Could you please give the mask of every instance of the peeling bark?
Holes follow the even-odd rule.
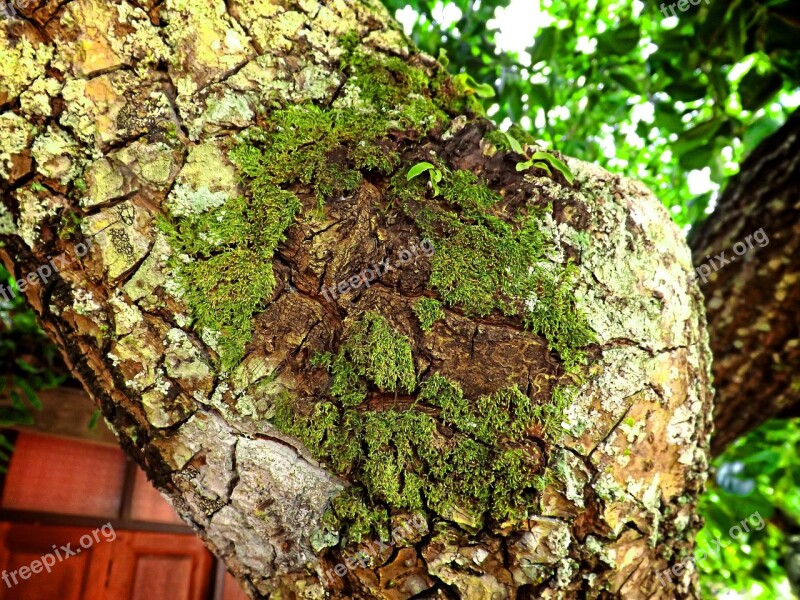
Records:
[[[715,434],[712,443],[712,451],[717,455],[730,443],[770,418],[783,415],[797,416],[800,397],[800,334],[796,315],[800,292],[800,231],[798,194],[800,190],[800,112],[795,112],[783,127],[761,143],[743,163],[739,174],[731,181],[720,199],[714,215],[696,228],[690,238],[695,264],[712,264],[717,266],[701,289],[705,296],[711,346],[714,357],[714,383],[716,390]],[[747,243],[745,238],[762,229],[769,244]],[[740,256],[732,249],[736,243],[745,243],[746,253]]]
[[[708,352],[701,295],[691,279],[691,256],[665,210],[642,185],[567,158],[575,183],[537,169],[518,174],[514,154],[486,142],[490,124],[466,109],[420,135],[401,128],[378,143],[405,166],[435,157],[450,169],[476,173],[501,200],[490,215],[509,224],[519,212],[543,211],[537,227],[553,244],[544,262],[556,270],[570,259],[577,265],[574,295],[594,338],[578,390],[559,419],[565,435],[556,439],[532,421],[515,447],[547,483],[523,519],[505,521],[455,506],[447,519],[432,510],[390,513],[392,527],[420,517],[425,525],[395,547],[369,538],[345,548],[321,526],[325,511],[352,482],[314,459],[308,448],[273,425],[278,397],[289,393],[301,413],[329,395],[331,377],[310,363],[316,353],[337,351],[346,332],[366,313],[377,313],[409,344],[415,381],[436,373],[456,382],[470,401],[511,386],[537,406],[546,406],[568,370],[549,340],[525,327],[518,313],[494,310],[480,317],[454,303],[424,332],[413,308],[418,299],[439,297],[429,286],[433,262],[425,257],[391,271],[369,287],[328,300],[321,293],[370,265],[393,256],[424,236],[417,220],[394,204],[388,175],[364,168],[355,190],[327,198],[320,218],[312,181],[290,186],[302,208],[272,260],[275,288],[254,316],[244,358],[230,371],[221,367],[220,332],[197,329],[171,262],[174,250],[157,221],[163,216],[210,210],[248,193],[229,158],[234,132],[266,123],[277,108],[312,102],[324,107],[355,102],[340,63],[343,36],[355,31],[365,52],[398,59],[429,75],[438,68],[433,58],[417,53],[378,3],[351,1],[282,3],[194,0],[136,3],[75,0],[37,4],[20,20],[0,26],[0,54],[8,58],[0,89],[0,171],[4,199],[0,211],[1,258],[19,279],[57,255],[75,257],[89,244],[87,256],[66,263],[44,284],[32,283],[25,293],[72,370],[97,403],[122,446],[254,598],[696,598],[696,576],[690,568],[670,587],[661,587],[655,574],[690,551],[699,522],[693,508],[706,476],[711,400]],[[418,402],[414,387],[390,393],[370,385],[358,412],[417,411],[437,419],[437,440],[454,436],[435,406]],[[342,575],[329,575],[359,549],[370,557],[363,565],[352,561]],[[432,100],[453,93],[448,79]]]

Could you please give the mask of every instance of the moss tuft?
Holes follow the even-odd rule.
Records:
[[[316,458],[329,464],[338,473],[357,483],[347,494],[336,499],[328,519],[334,528],[345,530],[345,540],[358,541],[369,532],[380,534],[390,511],[426,510],[443,518],[459,522],[467,528],[478,527],[489,516],[498,521],[523,519],[534,504],[541,485],[540,466],[528,452],[513,446],[533,422],[534,411],[529,399],[513,386],[473,401],[466,399],[457,384],[437,373],[421,384],[418,400],[440,409],[439,419],[452,427],[452,434],[442,435],[433,416],[417,407],[402,411],[392,410],[360,412],[325,401],[318,403],[309,416],[294,415],[290,400],[285,399],[272,421],[278,428],[300,439]],[[333,358],[329,355],[314,358],[317,365],[332,365]]]
[[[410,342],[405,336],[400,335],[392,328],[384,317],[368,311],[360,321],[356,322],[349,330],[347,340],[343,345],[341,354],[348,359],[357,375],[367,378],[381,390],[393,392],[402,390],[410,394],[416,387],[416,379]]]
[[[188,215],[174,222],[162,217],[158,222],[176,253],[172,261],[184,294],[183,298],[191,310],[197,329],[219,332],[219,352],[223,369],[230,370],[241,360],[252,334],[252,315],[261,310],[274,291],[276,281],[271,265],[273,254],[300,210],[300,205],[295,195],[275,186],[263,185],[252,188],[253,199],[235,198],[205,213]],[[192,256],[196,260],[182,261],[180,255]]]
[[[445,314],[440,301],[430,298],[422,298],[414,304],[412,308],[420,322],[420,326],[423,331],[428,332],[432,329],[434,323],[445,318]]]
[[[411,347],[409,340],[395,331],[384,317],[372,312],[366,312],[361,319],[350,326],[346,332],[342,346],[336,356],[329,353],[318,353],[312,361],[312,365],[327,368],[332,376],[330,393],[345,406],[354,406],[362,402],[366,397],[368,380],[383,392],[392,392],[403,391],[410,394],[416,387],[416,378]]]
[[[441,200],[428,198],[425,186],[416,180],[404,181],[404,173],[393,177],[391,191],[397,204],[417,222],[424,236],[431,239],[437,250],[432,259],[432,269],[429,286],[439,292],[446,305],[462,307],[468,315],[485,316],[496,310],[508,315],[521,317],[528,328],[546,338],[551,349],[557,352],[568,370],[574,370],[586,360],[584,347],[595,340],[583,314],[577,310],[573,291],[578,269],[571,263],[559,268],[546,258],[553,244],[539,226],[545,208],[520,213],[511,224],[494,216],[489,211],[501,199],[471,172],[443,170],[443,180],[439,187]]]

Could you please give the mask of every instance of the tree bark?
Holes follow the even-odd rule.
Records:
[[[690,553],[699,521],[693,510],[706,476],[711,403],[708,352],[701,295],[692,279],[689,250],[663,208],[642,185],[568,158],[573,183],[552,158],[518,169],[536,147],[504,141],[476,111],[468,81],[449,78],[434,59],[416,52],[379,3],[350,0],[286,3],[191,0],[137,3],[75,0],[34,4],[0,30],[0,52],[8,69],[0,84],[3,195],[0,256],[19,280],[35,272],[23,290],[71,369],[93,398],[126,451],[255,598],[696,598],[696,575],[690,560],[679,576],[656,576]],[[365,270],[388,260],[393,268],[368,279]],[[431,168],[414,178],[408,168],[427,162]]]
[[[714,385],[716,389],[715,432],[712,442],[712,452],[717,455],[729,444],[768,419],[777,416],[797,417],[800,397],[800,341],[796,308],[800,299],[800,209],[800,112],[796,111],[778,131],[762,142],[744,162],[739,173],[726,188],[713,215],[691,232],[690,241],[696,265],[709,265],[707,282],[700,284],[705,297],[711,347],[714,358]]]

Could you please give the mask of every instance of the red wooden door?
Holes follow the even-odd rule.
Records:
[[[199,540],[192,535],[127,531],[114,532],[114,536],[98,535],[92,539],[92,529],[88,528],[1,523],[0,531],[0,598],[11,600],[49,599],[70,600],[149,600],[163,598],[174,600],[204,600],[208,595],[212,559]],[[53,563],[48,569],[43,563]]]

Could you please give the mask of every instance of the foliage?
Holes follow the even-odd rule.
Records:
[[[419,300],[414,304],[413,309],[415,314],[419,320],[421,329],[427,333],[431,330],[435,322],[444,319],[445,314],[440,302],[435,299],[426,297]]]
[[[787,555],[787,535],[800,533],[800,457],[796,451],[800,446],[800,419],[769,421],[732,445],[714,463],[717,473],[717,482],[703,498],[700,510],[705,519],[705,526],[698,536],[697,552],[707,555],[707,559],[698,562],[704,594],[709,597],[732,591],[754,598],[771,598],[780,599],[790,597],[785,566]],[[767,525],[759,531],[753,528],[738,539],[731,538],[730,529],[755,512],[759,513]],[[736,474],[722,478],[719,473],[732,470]],[[721,541],[718,551],[715,539]]]
[[[469,73],[477,82],[494,86],[498,93],[493,103],[487,102],[488,114],[504,127],[517,122],[550,147],[644,181],[672,211],[676,221],[683,226],[703,219],[714,190],[691,192],[691,171],[702,171],[714,184],[723,185],[747,153],[784,122],[788,110],[776,101],[800,86],[800,48],[796,45],[800,12],[791,0],[700,3],[666,20],[657,3],[632,3],[620,0],[543,0],[541,14],[536,14],[536,3],[528,3],[526,19],[541,24],[533,39],[520,41],[514,51],[501,52],[492,20],[509,5],[509,0],[491,0],[475,3],[468,0],[385,0],[386,5],[410,25],[413,40],[432,56],[445,49],[451,71]],[[416,20],[409,17],[409,8],[416,13]]]
[[[39,328],[34,314],[17,291],[8,272],[0,264],[0,284],[6,289],[15,289],[15,295],[7,302],[0,298],[0,363],[4,368],[0,380],[0,397],[3,401],[0,407],[0,428],[33,423],[34,413],[42,408],[36,391],[57,387],[65,380],[56,349]],[[12,449],[11,445],[5,435],[0,435],[0,471],[4,471]]]

